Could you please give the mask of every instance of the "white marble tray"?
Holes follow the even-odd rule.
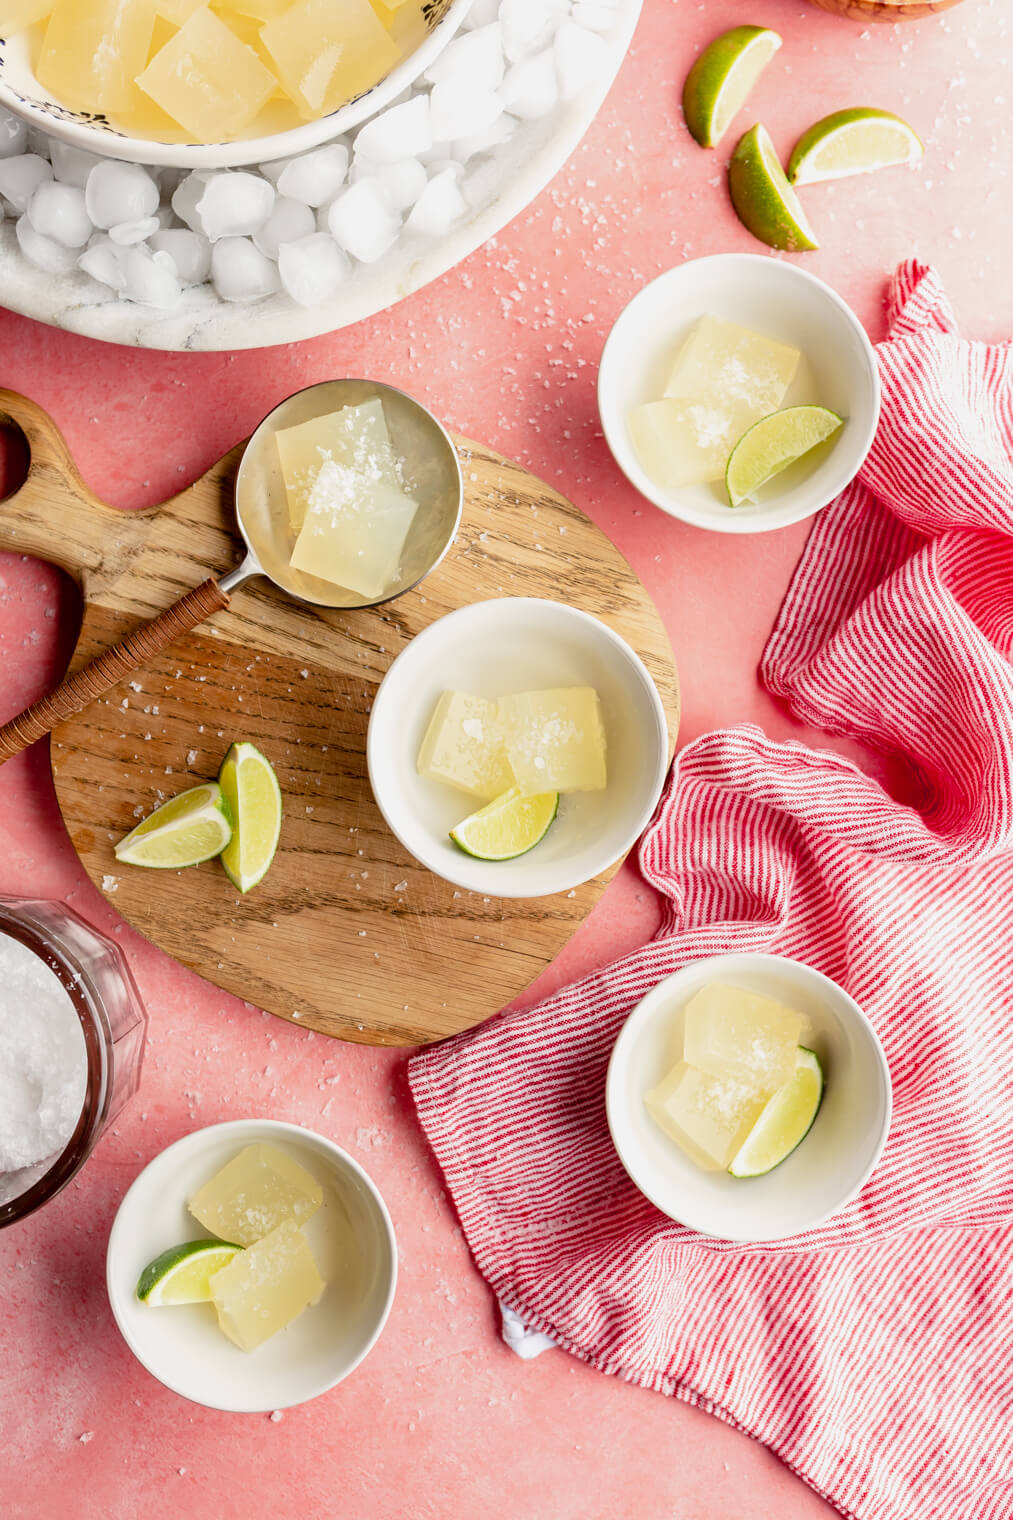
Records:
[[[12,310],[69,331],[119,344],[174,351],[224,351],[272,346],[314,337],[352,324],[385,309],[454,267],[525,209],[564,165],[595,117],[627,52],[641,8],[641,0],[620,0],[616,25],[606,39],[611,51],[610,63],[593,88],[547,120],[521,123],[513,138],[490,156],[470,180],[476,209],[442,241],[403,237],[376,265],[359,265],[332,300],[314,309],[302,309],[282,294],[249,306],[223,302],[208,285],[185,290],[178,306],[169,313],[124,302],[82,273],[55,277],[28,264],[18,249],[12,220],[0,221],[0,302]]]

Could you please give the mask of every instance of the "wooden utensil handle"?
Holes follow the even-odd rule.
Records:
[[[54,691],[31,706],[0,729],[0,764],[23,750],[110,689],[213,614],[229,606],[230,597],[212,577],[187,593],[158,617],[138,628],[125,639],[107,650],[62,682]]]

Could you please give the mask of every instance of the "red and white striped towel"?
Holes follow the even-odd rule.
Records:
[[[596,1367],[707,1408],[761,1440],[844,1513],[867,1520],[996,1520],[1013,1515],[1013,793],[1013,351],[962,341],[934,273],[907,263],[891,285],[891,336],[879,349],[884,396],[882,425],[861,479],[818,518],[763,658],[763,680],[801,719],[874,750],[882,784],[837,754],[769,740],[753,726],[705,736],[684,750],[639,854],[644,875],[666,899],[666,921],[654,942],[529,1011],[512,1014],[413,1058],[410,1075],[421,1121],[441,1163],[477,1264],[499,1298],[535,1328]],[[611,1044],[631,1006],[660,978],[697,957],[749,947],[806,960],[844,985],[868,1011],[884,1042],[894,1080],[895,1122],[882,1163],[858,1200],[825,1226],[787,1242],[751,1248],[705,1239],[666,1220],[631,1185],[610,1147],[602,1101]]]

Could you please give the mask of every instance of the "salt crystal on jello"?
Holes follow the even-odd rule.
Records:
[[[788,1080],[795,1068],[796,1053],[804,1023],[801,1014],[765,995],[736,986],[714,983],[700,990],[685,1007],[684,1060],[711,1076],[736,1080],[767,1096]]]
[[[402,469],[390,440],[381,400],[375,397],[367,402],[342,408],[277,432],[275,436],[285,482],[292,528],[297,533],[302,527],[316,476],[325,461],[330,460],[375,482],[384,483],[397,490],[402,490]]]
[[[307,1307],[318,1300],[325,1287],[311,1249],[303,1233],[292,1220],[288,1220],[241,1253],[212,1277],[212,1293],[221,1329],[242,1350],[251,1351],[289,1324]]]
[[[681,1060],[657,1086],[644,1096],[647,1109],[658,1124],[704,1170],[725,1170],[754,1123],[763,1105],[763,1100],[748,1085],[733,1078],[712,1076]]]
[[[418,754],[417,767],[420,774],[451,785],[484,800],[492,800],[514,786],[515,782],[507,757],[497,713],[497,703],[468,693],[445,691],[438,701]]]
[[[309,1219],[321,1205],[323,1198],[322,1187],[311,1174],[281,1148],[264,1143],[247,1146],[202,1187],[189,1202],[190,1213],[212,1234],[233,1244],[249,1246],[287,1222],[298,1225]]]
[[[519,693],[500,699],[499,713],[510,766],[522,792],[531,796],[547,792],[596,791],[606,787],[605,731],[597,692],[588,686]]]

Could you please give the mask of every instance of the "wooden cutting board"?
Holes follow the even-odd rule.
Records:
[[[668,638],[648,595],[614,545],[571,503],[519,466],[478,444],[457,438],[467,492],[462,527],[445,561],[420,587],[382,608],[346,612],[303,608],[259,580],[238,591],[230,608],[54,733],[50,749],[57,796],[71,840],[91,878],[123,916],[161,947],[223,989],[328,1035],[379,1044],[425,1043],[475,1025],[511,1000],[552,960],[597,900],[616,867],[569,895],[520,902],[489,899],[455,889],[417,864],[390,834],[372,798],[364,758],[369,705],[388,666],[414,634],[454,607],[502,594],[564,599],[607,622],[637,650],[655,679],[667,712],[673,748],[679,717],[678,683]],[[236,565],[243,551],[233,525],[232,492],[240,445],[184,492],[154,509],[125,513],[99,502],[86,487],[53,420],[26,398],[0,389],[0,424],[22,429],[32,455],[22,489],[0,505],[0,546],[61,565],[83,588],[84,613],[72,670],[207,577]],[[214,775],[231,740],[248,739],[263,749],[277,769],[286,807],[279,850],[267,879],[241,900],[215,861],[176,874],[120,867],[112,844],[163,799]]]

